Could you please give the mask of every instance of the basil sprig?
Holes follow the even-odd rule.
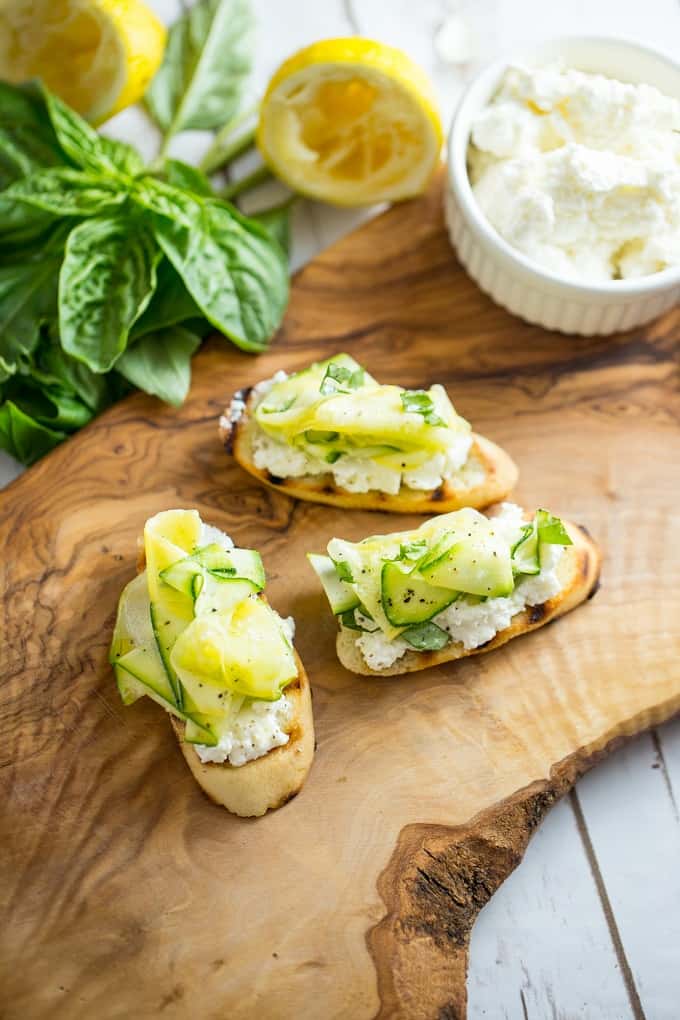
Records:
[[[419,651],[438,650],[446,646],[451,640],[449,634],[432,621],[413,625],[401,632],[400,636],[410,645]]]
[[[192,7],[170,28],[164,60],[144,98],[147,108],[165,134],[163,153],[167,150],[168,141],[178,132],[190,129],[215,130],[221,127],[235,115],[242,97],[243,87],[252,63],[254,20],[248,0],[201,0]]]
[[[430,395],[425,390],[404,390],[401,394],[401,401],[404,411],[422,415],[427,425],[446,427],[446,423],[440,416],[436,414],[433,401]]]
[[[249,218],[216,196],[206,175],[179,160],[160,157],[148,168],[134,147],[102,135],[47,88],[33,84],[20,87],[0,82],[0,205],[0,446],[28,465],[135,386],[176,406],[183,401],[189,388],[191,357],[212,327],[244,351],[262,352],[281,322],[288,296],[288,238],[290,203]],[[188,128],[217,129],[236,113],[252,59],[253,20],[248,0],[200,0],[171,28],[165,57],[147,95],[147,105],[168,139]]]

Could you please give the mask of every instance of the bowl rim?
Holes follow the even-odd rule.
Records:
[[[481,87],[488,83],[488,94],[482,105],[487,104],[507,67],[514,62],[551,49],[601,46],[624,53],[633,50],[664,65],[680,79],[680,63],[664,52],[622,37],[599,35],[573,35],[569,34],[532,41],[516,47],[487,64],[468,82],[455,109],[447,141],[447,182],[469,224],[487,248],[493,248],[508,268],[524,277],[542,281],[551,290],[558,288],[576,297],[590,296],[628,299],[665,290],[680,283],[680,265],[640,277],[596,283],[585,283],[548,271],[508,243],[495,229],[482,211],[472,190],[467,169],[467,153],[469,141],[470,125],[463,122]]]

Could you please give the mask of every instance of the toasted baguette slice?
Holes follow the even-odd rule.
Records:
[[[252,436],[255,423],[253,415],[255,396],[252,387],[238,392],[220,419],[220,436],[228,452],[232,454],[241,467],[264,484],[298,499],[345,508],[407,513],[430,514],[450,512],[466,507],[480,509],[504,499],[514,488],[518,477],[518,469],[507,453],[488,439],[474,434],[470,455],[480,462],[484,473],[484,479],[473,487],[457,488],[453,480],[447,480],[435,490],[416,490],[404,486],[394,495],[375,490],[364,493],[352,493],[337,486],[332,474],[281,478],[255,466],[252,453]]]
[[[487,644],[466,651],[462,643],[452,643],[438,651],[408,651],[391,666],[375,671],[367,665],[356,643],[357,632],[342,627],[337,637],[337,654],[344,667],[355,673],[369,676],[395,676],[428,668],[473,655],[489,652],[515,638],[538,628],[575,608],[594,595],[598,588],[601,560],[600,552],[586,529],[563,520],[573,544],[567,547],[557,566],[557,573],[563,583],[562,590],[555,596],[542,604],[526,608],[515,615],[508,627],[497,633]]]
[[[202,763],[194,746],[184,740],[184,722],[169,714],[169,719],[185,759],[196,781],[210,799],[238,816],[255,817],[282,806],[300,791],[312,765],[315,748],[314,726],[310,684],[300,656],[294,652],[299,676],[285,688],[285,693],[293,699],[295,708],[289,727],[289,740],[287,744],[274,748],[264,755],[237,767],[227,763]],[[138,544],[137,571],[141,572],[145,567],[144,545],[141,540]]]
[[[184,723],[175,717],[169,716],[185,759],[195,779],[212,801],[225,807],[234,814],[245,817],[260,816],[283,805],[300,791],[312,764],[315,741],[310,686],[303,664],[296,654],[299,676],[284,691],[295,701],[295,712],[290,726],[288,743],[273,749],[263,756],[236,767],[226,763],[202,763],[194,747],[183,740]]]

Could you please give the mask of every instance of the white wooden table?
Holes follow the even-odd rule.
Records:
[[[574,792],[554,809],[532,842],[524,861],[483,911],[473,932],[469,984],[471,1020],[629,1020],[680,1020],[680,720],[636,740],[585,777]],[[321,37],[362,33],[404,48],[429,71],[435,83],[445,119],[449,120],[461,87],[478,64],[522,42],[560,33],[613,33],[677,53],[680,46],[680,0],[564,0],[294,0],[253,0],[259,23],[257,59],[250,90],[255,100],[278,63],[298,47]],[[371,213],[340,211],[305,202],[295,212],[293,259],[296,268]],[[133,141],[150,158],[155,154],[159,140],[141,112],[134,109],[119,116],[107,130]],[[174,140],[172,152],[194,162],[206,148],[207,136],[194,132]],[[446,39],[460,38],[461,24],[468,37],[456,64],[445,58]],[[181,8],[179,0],[148,0],[168,24]],[[22,469],[0,452],[0,484],[5,484]]]

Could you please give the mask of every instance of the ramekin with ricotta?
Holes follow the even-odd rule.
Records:
[[[680,264],[680,102],[647,84],[631,84],[561,66],[534,67],[510,66],[495,96],[472,122],[468,160],[470,180],[480,208],[499,235],[543,269],[563,278],[592,283],[645,276]]]

